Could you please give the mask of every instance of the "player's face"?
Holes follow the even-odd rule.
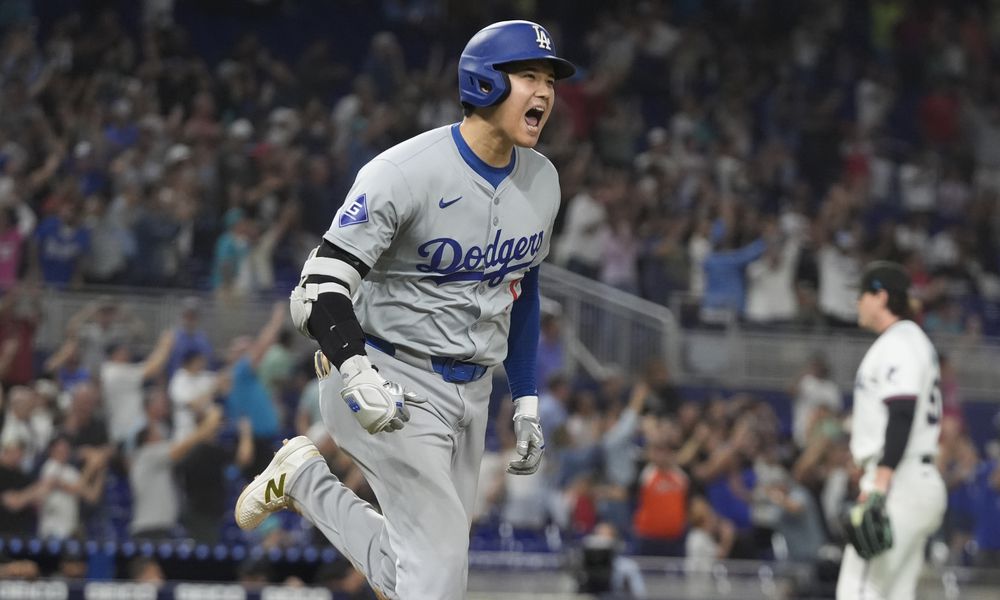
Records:
[[[554,104],[555,96],[554,84],[555,80],[553,68],[545,61],[528,61],[512,65],[508,72],[511,88],[509,96],[498,107],[495,121],[516,146],[533,147],[537,144],[540,134],[548,119]]]
[[[866,329],[873,329],[876,321],[876,316],[881,309],[885,306],[887,298],[885,292],[869,292],[867,291],[860,294],[857,304],[858,322],[859,326]]]

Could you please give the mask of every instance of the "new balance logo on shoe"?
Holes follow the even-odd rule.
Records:
[[[284,496],[283,490],[284,489],[286,473],[282,473],[276,484],[273,478],[268,481],[265,491],[265,503],[271,503],[272,493],[276,499]]]

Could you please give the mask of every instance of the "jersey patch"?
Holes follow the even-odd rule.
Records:
[[[345,209],[339,220],[339,227],[343,227],[368,222],[368,216],[366,198],[366,194],[362,194],[352,202],[350,206]]]

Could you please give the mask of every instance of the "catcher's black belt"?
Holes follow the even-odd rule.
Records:
[[[384,353],[418,367],[426,367],[420,364],[424,360],[429,361],[430,366],[436,373],[440,374],[445,381],[451,383],[468,383],[479,379],[489,370],[486,366],[445,357],[431,356],[422,357],[407,351],[402,351],[389,341],[366,333],[366,343]]]

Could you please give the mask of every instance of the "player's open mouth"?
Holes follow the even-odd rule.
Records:
[[[525,116],[525,120],[530,130],[535,130],[540,126],[541,120],[544,114],[544,109],[536,107],[528,110]]]

